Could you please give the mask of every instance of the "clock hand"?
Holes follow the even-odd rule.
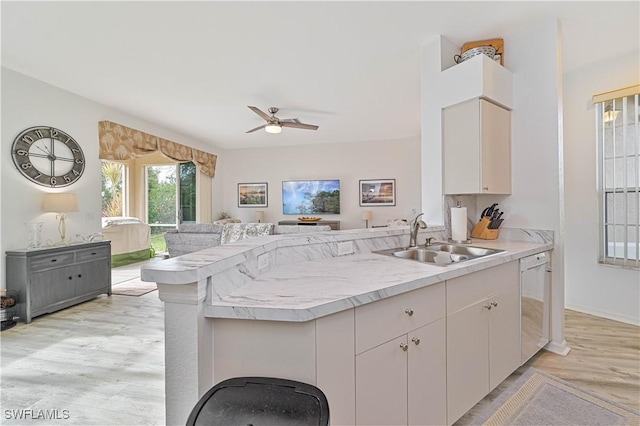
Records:
[[[40,145],[35,145],[37,149],[38,148],[39,149],[46,154],[49,155],[50,153],[47,147],[45,145],[46,150],[39,146]]]
[[[32,153],[28,156],[32,157],[43,158],[48,158],[51,156],[48,154],[44,154]]]

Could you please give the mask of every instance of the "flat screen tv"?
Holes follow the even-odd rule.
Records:
[[[300,180],[298,181],[282,181],[282,191],[283,213],[294,215],[333,214],[340,214],[340,180]]]

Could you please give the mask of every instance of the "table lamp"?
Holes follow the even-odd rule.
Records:
[[[256,222],[261,223],[262,220],[264,220],[264,211],[255,211],[254,215],[254,219]]]
[[[55,216],[59,220],[58,226],[58,230],[60,234],[61,240],[57,243],[49,245],[56,245],[69,244],[70,240],[66,238],[66,213],[71,212],[79,212],[77,194],[73,193],[45,193],[43,201],[43,210],[46,212],[52,212],[59,213]]]
[[[372,211],[368,210],[366,210],[362,212],[362,220],[366,221],[365,222],[366,228],[368,228],[368,223],[372,218]]]

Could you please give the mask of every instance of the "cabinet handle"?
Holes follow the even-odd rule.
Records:
[[[497,307],[498,305],[498,303],[496,302],[491,302],[491,304],[493,307]]]
[[[414,312],[413,309],[409,308],[407,308],[406,310],[405,308],[405,313],[410,316],[413,316]]]
[[[484,192],[485,191],[488,191],[490,189],[487,187],[483,187]]]
[[[96,255],[97,253],[96,252],[92,252],[91,255]]]
[[[78,274],[78,278],[81,278],[83,276],[80,274]]]
[[[401,343],[400,346],[401,349],[406,352],[408,349],[408,345],[405,343]]]
[[[71,279],[74,277],[70,276],[68,278],[69,280],[73,280]]]
[[[489,304],[485,305],[484,304],[484,308],[488,310],[491,310],[492,308],[493,307]]]
[[[420,339],[415,337],[414,337],[411,339],[412,341],[415,345],[419,345],[420,343]]]
[[[56,259],[51,259],[51,262],[55,262],[58,260]]]

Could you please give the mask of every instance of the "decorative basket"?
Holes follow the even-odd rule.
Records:
[[[473,57],[483,54],[487,55],[487,56],[493,60],[498,50],[494,47],[489,45],[485,45],[483,46],[479,46],[469,49],[465,51],[460,55],[455,55],[454,58],[457,64],[465,61]]]
[[[16,325],[15,319],[17,318],[17,292],[10,290],[2,289],[0,292],[1,296],[0,315],[0,331],[8,329]]]

